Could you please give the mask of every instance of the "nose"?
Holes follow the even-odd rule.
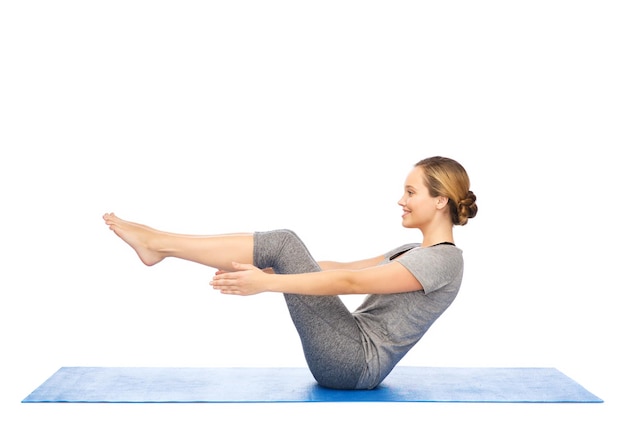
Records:
[[[399,201],[396,203],[399,205],[403,207],[404,207],[405,203],[405,199],[404,194]]]

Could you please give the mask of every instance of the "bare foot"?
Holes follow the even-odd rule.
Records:
[[[142,262],[147,266],[151,266],[156,264],[165,258],[165,255],[158,252],[154,247],[153,241],[157,238],[159,232],[147,226],[126,221],[119,218],[113,213],[108,213],[102,216],[104,220],[111,230],[135,250]]]

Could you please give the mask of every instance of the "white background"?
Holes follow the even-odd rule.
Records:
[[[625,12],[619,1],[429,2],[369,1],[127,1],[4,1],[0,6],[0,161],[2,277],[0,281],[2,443],[238,443],[265,438],[275,441],[445,443],[467,439],[490,443],[624,443],[624,330],[622,318],[625,189],[619,160],[625,144]],[[213,271],[197,265],[169,260],[149,269],[105,227],[100,216],[107,211],[169,231],[207,233],[289,228],[298,232],[318,259],[349,260],[377,255],[401,243],[420,240],[419,235],[401,227],[398,205],[404,179],[414,162],[435,154],[456,158],[468,169],[480,209],[477,217],[455,231],[456,242],[465,252],[466,276],[459,298],[401,363],[412,366],[501,366],[556,367],[603,399],[603,404],[512,405],[472,404],[67,405],[21,404],[21,400],[61,366],[304,366],[298,340],[279,294],[243,298],[222,296],[207,286]],[[347,305],[356,305],[362,297],[346,296]]]

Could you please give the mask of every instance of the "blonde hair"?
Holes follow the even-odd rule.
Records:
[[[478,208],[476,204],[476,196],[470,189],[470,181],[467,173],[463,166],[456,161],[452,159],[440,156],[435,156],[420,160],[414,167],[421,167],[424,173],[425,179],[425,184],[429,192],[432,197],[442,196],[448,198],[448,205],[453,224],[462,226],[468,223],[468,219],[472,218],[477,214]]]

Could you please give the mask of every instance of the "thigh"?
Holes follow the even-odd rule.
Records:
[[[360,329],[353,316],[338,296],[317,296],[285,294],[285,298],[291,317],[300,337],[307,362],[315,378],[323,385],[339,388],[355,388],[365,365],[365,357]],[[293,232],[287,230],[255,233],[255,245],[254,249],[255,265],[261,268],[272,267],[276,273],[289,274],[315,272],[320,270],[319,265],[312,257],[304,244]]]

